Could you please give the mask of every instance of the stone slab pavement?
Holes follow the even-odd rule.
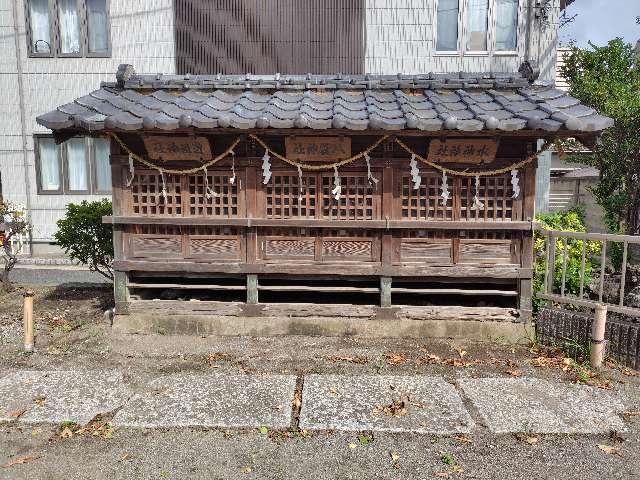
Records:
[[[300,428],[312,430],[335,430],[358,431],[363,430],[444,434],[467,433],[473,428],[474,424],[454,386],[441,378],[425,376],[404,376],[372,375],[360,376],[334,375],[312,375],[305,377],[300,418]]]
[[[459,378],[454,386],[438,376],[418,376],[368,375],[308,375],[303,378],[302,401],[299,422],[301,428],[311,430],[405,432],[450,435],[487,430],[495,434],[516,432],[595,434],[624,430],[625,425],[620,416],[626,408],[619,394],[595,390],[589,387],[531,378]],[[58,423],[69,420],[85,424],[98,414],[114,412],[113,425],[121,427],[210,427],[287,429],[291,424],[294,412],[291,406],[296,387],[296,377],[291,375],[173,374],[148,379],[130,372],[126,377],[116,371],[0,371],[0,422]]]
[[[113,422],[115,426],[136,427],[185,427],[189,426],[242,427],[251,427],[288,428],[291,423],[291,408],[296,382],[296,376],[284,375],[252,376],[248,375],[194,375],[176,374],[155,379],[145,388],[143,393],[136,394],[116,415]]]
[[[111,412],[125,403],[130,394],[124,383],[123,374],[119,372],[107,371],[16,371],[12,372],[0,372],[0,421],[11,421],[18,415],[21,422],[34,423],[59,423],[65,421],[72,421],[83,424],[88,422],[97,414]]]
[[[562,384],[541,379],[529,378],[480,378],[476,379],[462,379],[458,382],[464,393],[478,410],[487,427],[494,433],[525,432],[545,434],[583,434],[606,433],[613,431],[624,431],[625,427],[619,415],[624,411],[624,406],[618,398],[606,391],[587,386],[572,384]]]

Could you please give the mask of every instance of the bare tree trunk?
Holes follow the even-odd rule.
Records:
[[[0,287],[3,291],[8,292],[12,290],[12,286],[9,279],[9,275],[11,271],[17,263],[17,257],[11,250],[8,236],[3,243],[4,257],[4,264],[3,269],[0,275]]]

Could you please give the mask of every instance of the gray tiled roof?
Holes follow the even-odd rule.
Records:
[[[121,65],[115,83],[103,83],[100,89],[38,117],[38,123],[53,130],[69,129],[83,131],[118,130],[156,130],[169,131],[181,128],[212,129],[218,128],[255,129],[277,128],[342,129],[362,130],[371,129],[393,130],[414,129],[427,131],[450,130],[470,131],[489,130],[515,131],[524,129],[551,131],[565,130],[576,133],[599,132],[611,126],[613,122],[562,91],[547,84],[531,83],[519,73],[395,75],[340,75],[272,76],[136,75],[131,66]]]

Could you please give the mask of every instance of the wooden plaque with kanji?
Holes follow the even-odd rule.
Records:
[[[447,139],[443,141],[438,139],[434,139],[429,143],[428,160],[437,163],[490,164],[495,160],[498,146],[497,140],[493,139]]]
[[[297,136],[295,137],[288,137],[285,139],[286,155],[289,159],[293,160],[309,162],[316,161],[336,161],[345,159],[351,157],[351,138],[347,137],[327,137],[319,136],[315,137],[305,136]]]
[[[164,136],[145,136],[144,142],[148,155],[151,159],[165,161],[184,161],[193,160],[206,161],[212,159],[211,149],[208,139],[204,137],[186,137]]]

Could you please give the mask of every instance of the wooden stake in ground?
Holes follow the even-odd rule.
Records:
[[[607,305],[600,304],[595,306],[595,314],[592,326],[590,352],[590,363],[593,368],[600,368],[603,362],[604,352],[605,333],[607,310]]]
[[[34,352],[34,339],[33,316],[33,302],[34,292],[31,290],[26,290],[23,296],[24,300],[23,314],[24,324],[24,348],[25,352]]]

